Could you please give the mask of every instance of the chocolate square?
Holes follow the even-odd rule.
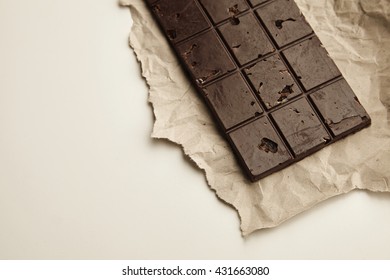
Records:
[[[219,76],[235,69],[235,66],[229,57],[227,53],[218,39],[214,31],[209,31],[188,41],[178,46],[178,50],[198,84],[202,84],[211,80]]]
[[[256,90],[267,109],[270,109],[281,104],[298,95],[301,93],[299,88],[293,78],[291,74],[281,59],[279,55],[274,55],[255,64],[245,69],[245,73],[251,82],[251,83]]]
[[[306,90],[309,90],[324,83],[341,75],[341,74],[337,67],[317,37],[313,37],[294,46],[282,52],[283,53],[299,78]]]
[[[295,101],[272,113],[272,116],[275,120],[277,125],[280,129],[296,156],[301,154],[311,150],[320,148],[326,144],[331,138],[322,124],[320,120],[305,98],[298,99],[300,100]]]
[[[180,41],[188,37],[209,27],[208,23],[201,12],[196,4],[193,0],[160,0],[152,6],[152,10],[156,16],[159,20],[161,25],[165,31],[169,39],[175,42]]]
[[[233,75],[207,86],[204,90],[206,97],[210,102],[216,113],[226,129],[228,129],[238,124],[261,114],[262,110],[253,94],[240,74],[237,73]]]
[[[256,12],[264,23],[275,41],[281,47],[293,42],[303,37],[312,33],[313,31],[309,24],[306,21],[304,17],[297,6],[293,0],[276,0],[278,1],[273,1],[266,5],[258,9]]]
[[[230,133],[229,135],[236,150],[237,149],[241,158],[245,165],[250,178],[257,178],[261,175],[272,172],[273,169],[285,163],[292,158],[287,149],[266,117],[262,117]]]
[[[268,39],[266,35],[252,14],[248,14],[241,17],[236,18],[236,21],[231,21],[223,25],[219,28],[231,51],[234,55],[239,63],[242,65],[265,55],[275,50]]]
[[[212,19],[214,23],[217,23],[227,19],[235,17],[242,12],[247,10],[248,6],[245,0],[199,0],[205,9]]]
[[[367,113],[345,80],[343,79],[320,90],[310,95],[310,96],[323,118],[325,123],[335,136],[340,136],[353,129],[369,124],[370,120]]]

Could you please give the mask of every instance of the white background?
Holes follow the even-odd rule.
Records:
[[[207,186],[203,174],[186,158],[178,147],[165,141],[151,139],[153,112],[147,101],[147,88],[140,74],[140,67],[127,43],[131,22],[129,9],[119,7],[116,0],[89,0],[75,1],[44,0],[26,1],[0,0],[0,259],[250,259],[254,258],[275,259],[347,259],[390,258],[390,194],[376,194],[358,191],[332,199],[290,220],[277,228],[259,231],[247,238],[241,238],[238,214],[219,200]]]

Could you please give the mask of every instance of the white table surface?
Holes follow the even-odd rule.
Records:
[[[376,194],[358,191],[332,199],[290,220],[277,228],[260,231],[244,239],[239,232],[239,218],[235,211],[220,201],[206,185],[204,175],[185,158],[180,148],[168,142],[150,139],[154,114],[147,100],[147,88],[140,74],[140,67],[127,43],[131,20],[129,9],[119,7],[116,0],[84,1],[35,0],[27,1],[0,0],[0,240],[0,259],[243,259],[350,259],[390,258],[390,194]]]

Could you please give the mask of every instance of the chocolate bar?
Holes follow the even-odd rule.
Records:
[[[230,144],[240,164],[250,180],[255,181],[283,168],[350,134],[370,125],[371,119],[309,25],[293,0],[146,0],[148,5],[200,95],[204,98],[218,124],[221,131]]]

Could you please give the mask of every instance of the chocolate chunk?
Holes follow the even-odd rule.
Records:
[[[255,181],[298,161],[324,147],[369,125],[371,121],[368,115],[328,54],[305,20],[293,0],[226,0],[222,1],[200,0],[147,0],[149,6],[200,95],[204,98],[219,127],[222,134],[229,142],[243,170],[251,181]]]

